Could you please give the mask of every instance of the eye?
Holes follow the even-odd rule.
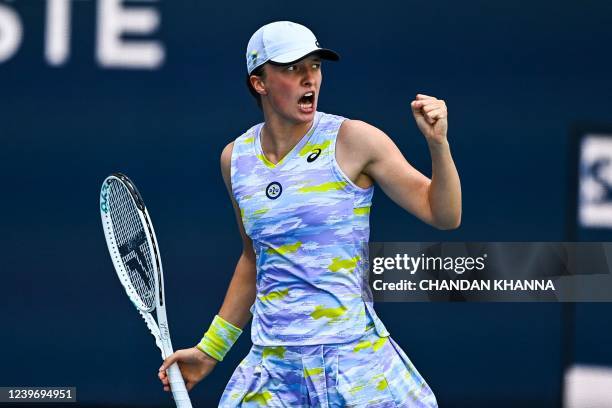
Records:
[[[320,69],[321,65],[320,63],[314,63],[312,66],[313,69]]]
[[[287,71],[294,71],[298,68],[294,65],[289,66],[287,67]]]

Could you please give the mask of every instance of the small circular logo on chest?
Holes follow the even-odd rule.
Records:
[[[281,194],[282,192],[282,188],[281,184],[275,181],[276,182],[271,182],[266,188],[266,195],[268,198],[273,200],[278,198]]]
[[[318,158],[321,152],[321,149],[317,148],[318,149],[314,149],[307,157],[307,162],[312,162]]]

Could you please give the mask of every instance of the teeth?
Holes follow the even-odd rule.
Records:
[[[304,95],[306,97],[313,96],[313,92],[309,92]]]
[[[313,107],[313,104],[311,103],[301,103],[299,106],[303,109],[309,109]]]

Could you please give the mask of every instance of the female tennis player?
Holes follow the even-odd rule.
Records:
[[[369,217],[374,181],[396,203],[425,222],[441,229],[453,229],[460,225],[461,209],[460,181],[447,142],[447,109],[443,100],[419,93],[411,103],[412,113],[429,146],[432,162],[432,179],[427,178],[408,163],[391,139],[383,132],[367,123],[317,111],[322,79],[321,60],[339,60],[335,52],[321,47],[308,27],[289,22],[275,22],[261,27],[250,39],[246,52],[249,88],[263,111],[264,122],[252,127],[225,148],[221,156],[222,175],[230,193],[244,246],[222,307],[197,347],[177,351],[166,359],[158,372],[165,389],[169,390],[166,368],[178,361],[188,389],[207,376],[228,351],[252,315],[252,349],[236,369],[221,398],[219,407],[437,407],[433,392],[377,316],[362,284],[367,268],[367,245],[369,237]]]

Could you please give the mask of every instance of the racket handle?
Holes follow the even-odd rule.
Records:
[[[183,378],[177,363],[173,363],[167,370],[169,379],[170,386],[177,408],[193,408],[187,391],[185,385]]]

